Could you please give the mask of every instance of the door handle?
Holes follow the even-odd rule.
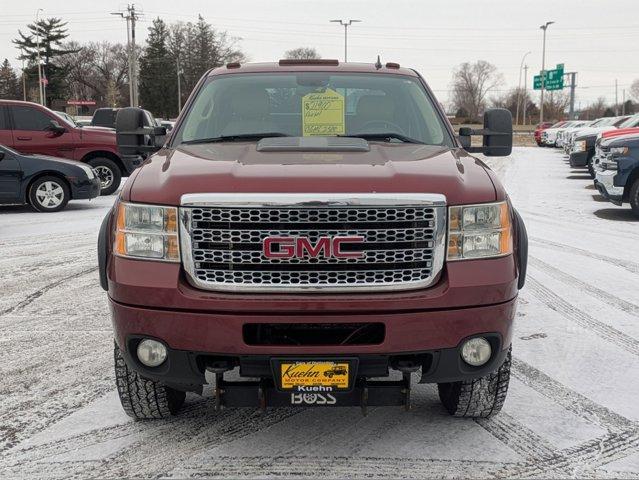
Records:
[[[17,140],[26,141],[32,140],[32,137],[19,136],[18,135]]]

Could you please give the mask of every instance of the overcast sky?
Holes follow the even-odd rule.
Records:
[[[178,0],[140,0],[135,3],[145,14],[137,30],[138,40],[144,41],[150,21],[158,15],[167,21],[195,21],[199,13],[215,27],[241,39],[239,45],[252,61],[271,61],[279,59],[287,49],[303,46],[316,47],[323,57],[343,59],[343,28],[328,21],[337,18],[363,20],[349,28],[349,61],[373,62],[380,53],[383,62],[394,61],[421,71],[442,102],[447,102],[452,69],[461,62],[483,59],[495,64],[504,77],[503,90],[517,85],[521,58],[528,50],[528,86],[532,87],[532,75],[541,69],[542,33],[538,26],[550,20],[557,22],[548,28],[546,61],[549,66],[564,62],[566,71],[578,71],[577,108],[601,96],[614,103],[616,78],[619,85],[619,102],[623,92],[639,74],[639,0],[452,0],[448,1],[370,0]],[[126,43],[126,22],[108,13],[124,9],[126,4],[118,1],[70,0],[47,2],[43,0],[0,0],[0,61],[6,57],[18,68],[17,51],[11,43],[18,30],[34,18],[38,8],[44,8],[43,16],[57,16],[67,20],[70,38],[80,41],[101,40]]]

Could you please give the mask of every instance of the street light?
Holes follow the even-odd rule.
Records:
[[[550,25],[555,23],[554,21],[550,21],[538,27],[543,30],[543,37],[542,60],[541,83],[541,95],[540,118],[540,123],[544,122],[543,121],[544,107],[544,101],[545,79],[545,55],[546,37],[546,33],[547,29]]]
[[[40,31],[38,23],[39,19],[38,20],[39,14],[44,9],[41,8],[37,9],[35,23],[36,28],[37,56],[38,70],[38,74],[39,92],[40,104],[46,106],[44,102],[44,95],[42,77],[42,65],[40,51]]]
[[[360,20],[354,19],[350,19],[346,21],[344,20],[330,20],[330,22],[334,23],[338,23],[343,26],[344,26],[344,62],[347,62],[347,28],[353,23],[357,23],[362,21]]]
[[[527,51],[522,58],[520,65],[519,74],[518,86],[517,95],[516,118],[516,125],[519,125],[519,115],[521,88],[521,75],[523,66],[525,59],[528,55],[532,53],[531,51]]]

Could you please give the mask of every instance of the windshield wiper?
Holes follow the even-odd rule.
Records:
[[[368,140],[382,139],[386,141],[390,141],[392,139],[396,139],[401,141],[405,143],[410,143],[423,144],[424,142],[414,139],[399,133],[393,132],[383,132],[379,133],[361,133],[345,135],[337,135],[341,137],[356,138],[360,138]]]
[[[222,142],[230,142],[251,139],[259,139],[273,137],[289,137],[290,135],[280,132],[264,132],[262,133],[250,133],[231,135],[189,140],[181,142],[181,144],[198,144]]]

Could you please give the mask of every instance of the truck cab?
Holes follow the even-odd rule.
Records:
[[[518,292],[526,279],[527,239],[524,225],[495,174],[472,152],[492,156],[509,155],[512,147],[512,118],[506,109],[487,110],[481,131],[463,128],[456,134],[421,74],[393,63],[362,64],[323,60],[299,61],[283,60],[277,63],[231,64],[207,72],[193,91],[168,139],[161,145],[146,139],[165,134],[162,127],[144,127],[141,109],[123,108],[116,119],[120,154],[147,156],[145,163],[127,182],[101,228],[98,249],[102,287],[107,291],[114,327],[117,387],[124,410],[133,418],[159,418],[178,413],[186,391],[201,392],[204,384],[213,383],[217,407],[337,406],[410,405],[411,379],[438,385],[441,400],[452,416],[483,417],[498,413],[505,399],[509,376],[512,330]],[[472,135],[484,137],[480,147],[471,145]],[[245,380],[235,381],[228,375],[234,370]]]
[[[6,100],[0,100],[0,143],[21,153],[28,154],[37,154],[74,160],[88,164],[95,170],[101,181],[101,194],[106,195],[114,193],[119,186],[122,176],[128,176],[138,165],[131,162],[124,162],[118,152],[114,130],[83,128],[44,106],[30,102]]]

